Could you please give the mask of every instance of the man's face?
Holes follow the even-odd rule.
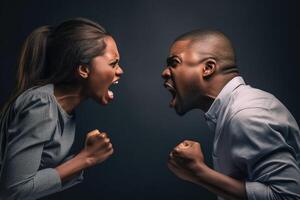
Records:
[[[201,64],[199,55],[189,46],[190,41],[176,41],[171,47],[169,56],[167,60],[167,66],[162,73],[162,76],[165,81],[165,86],[171,93],[173,97],[169,105],[174,108],[179,115],[183,115],[188,111],[192,109],[197,107],[198,102],[201,97],[202,73],[203,66]]]

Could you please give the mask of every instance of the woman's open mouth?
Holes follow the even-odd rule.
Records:
[[[114,94],[112,90],[116,87],[117,84],[118,86],[119,80],[118,78],[117,80],[113,81],[111,85],[110,84],[109,88],[107,92],[107,96],[109,100],[112,100],[114,98]]]

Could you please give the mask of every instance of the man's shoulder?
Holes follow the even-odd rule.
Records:
[[[265,91],[259,89],[253,88],[247,85],[245,85],[234,92],[230,98],[230,102],[228,107],[229,110],[226,121],[229,122],[236,121],[239,123],[243,123],[248,122],[254,119],[262,119],[259,121],[269,121],[270,123],[279,121],[286,123],[290,123],[295,121],[292,115],[289,111],[280,100],[273,95]]]
[[[279,100],[273,95],[265,91],[255,88],[252,87],[248,85],[244,85],[235,90],[232,95],[230,99],[230,105],[231,114],[233,115],[239,112],[246,110],[269,110],[274,102],[280,103],[279,102]],[[247,113],[251,114],[251,112],[246,112],[247,115]]]

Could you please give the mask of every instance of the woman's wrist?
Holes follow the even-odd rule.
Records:
[[[86,150],[82,150],[80,153],[75,156],[76,159],[79,164],[80,162],[80,164],[84,170],[85,169],[93,166],[96,164],[95,159],[91,158],[93,157],[88,156],[88,154],[84,151]]]
[[[56,169],[58,172],[62,181],[65,181],[69,179],[83,170],[91,166],[93,166],[88,162],[87,157],[84,152],[80,152],[80,153],[76,155],[76,156],[62,164],[57,167],[56,168]]]

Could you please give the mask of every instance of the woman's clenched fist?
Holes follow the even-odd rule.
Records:
[[[88,133],[86,137],[84,150],[82,150],[80,154],[86,159],[88,165],[91,166],[101,163],[113,154],[113,148],[109,138],[108,138],[107,134],[96,129]]]

